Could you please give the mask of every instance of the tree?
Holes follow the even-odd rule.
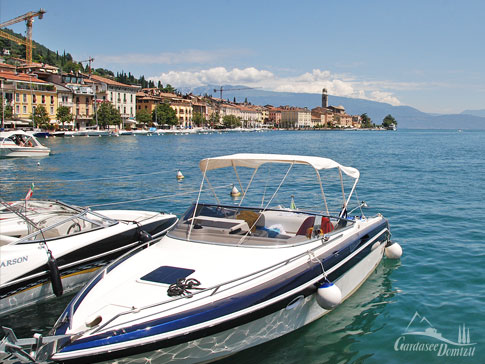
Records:
[[[239,127],[242,125],[239,117],[237,117],[234,115],[225,115],[223,118],[223,124],[225,128],[232,128]]]
[[[35,107],[33,115],[31,115],[31,119],[32,119],[34,123],[34,128],[36,125],[40,128],[46,129],[50,127],[50,119],[48,115],[47,111],[43,105],[38,105],[40,106]]]
[[[174,87],[169,84],[168,84],[163,88],[161,90],[162,92],[169,93],[176,93],[177,91]]]
[[[177,125],[178,121],[175,110],[171,108],[169,104],[167,103],[162,103],[155,108],[152,113],[152,120],[157,122],[158,124],[163,125],[165,124],[170,125]]]
[[[64,123],[69,122],[73,120],[73,116],[70,111],[70,108],[66,106],[59,106],[57,110],[57,115],[56,113],[57,119],[58,121],[62,123],[63,128],[64,130]]]
[[[211,127],[217,127],[219,125],[220,121],[220,114],[217,112],[213,112],[211,115],[209,120]]]
[[[199,127],[204,126],[207,122],[207,121],[203,116],[201,113],[196,112],[195,114],[194,112],[193,120],[194,124]]]
[[[383,127],[388,128],[392,125],[396,125],[397,127],[397,122],[393,116],[389,114],[383,119],[382,125]]]
[[[2,116],[6,119],[10,119],[12,117],[13,111],[13,110],[11,105],[6,105],[4,111],[4,102],[3,97],[0,93],[0,116]]]
[[[371,128],[373,125],[371,121],[371,118],[365,113],[361,115],[362,127],[365,128]]]
[[[136,114],[136,118],[137,122],[146,124],[150,124],[152,121],[152,117],[149,111],[147,110],[138,110]]]
[[[116,125],[121,124],[122,119],[119,110],[114,107],[110,102],[106,101],[100,104],[97,110],[97,117],[98,125],[104,128],[109,125]]]

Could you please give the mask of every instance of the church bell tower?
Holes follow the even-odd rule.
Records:
[[[327,91],[324,87],[322,90],[322,106],[323,108],[327,108],[328,106],[328,96]]]

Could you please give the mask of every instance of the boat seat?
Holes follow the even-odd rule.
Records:
[[[251,230],[252,234],[256,229],[258,227],[264,226],[264,215],[261,214],[254,211],[246,210],[242,210],[237,214],[235,218],[239,220],[245,220]]]
[[[308,216],[303,222],[295,235],[297,236],[299,235],[303,235],[307,236],[309,235],[311,236],[311,228],[312,230],[315,222],[315,216]]]
[[[334,230],[334,227],[329,218],[323,217],[322,216],[321,224],[321,228],[320,226],[321,232],[322,234],[326,234]]]

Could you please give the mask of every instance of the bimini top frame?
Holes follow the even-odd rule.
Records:
[[[297,164],[304,165],[309,165],[315,169],[318,179],[327,214],[329,213],[325,195],[319,171],[321,170],[337,168],[340,176],[343,200],[343,207],[341,213],[342,217],[346,211],[347,206],[358,182],[361,173],[355,168],[341,165],[331,159],[319,157],[294,155],[264,154],[241,153],[236,154],[204,159],[199,163],[199,167],[203,174],[203,178],[201,183],[196,205],[198,205],[203,187],[204,181],[207,180],[209,186],[213,191],[215,197],[219,204],[218,198],[207,177],[207,171],[222,168],[233,167],[243,194],[240,204],[242,203],[257,171],[261,165],[269,163],[289,164],[289,168],[283,179],[267,205],[268,206],[276,194],[286,178],[293,165]],[[237,172],[237,167],[245,167],[254,169],[253,174],[246,188],[243,187]],[[342,172],[355,180],[351,191],[347,198],[345,197]],[[189,240],[192,228],[191,224],[188,235]]]

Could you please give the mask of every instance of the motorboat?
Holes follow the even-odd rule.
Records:
[[[0,132],[0,157],[31,157],[48,156],[50,153],[50,149],[42,145],[35,136],[24,131],[20,130],[14,130],[12,131]]]
[[[95,211],[57,201],[42,200],[8,202],[1,201],[0,220],[0,315],[6,314],[36,303],[80,289],[96,272],[100,268],[116,258],[146,241],[159,237],[172,227],[177,220],[175,215],[149,211],[125,210],[103,210]]]
[[[33,360],[69,363],[91,363],[103,361],[122,363],[146,362],[155,363],[187,363],[212,361],[290,333],[330,312],[359,288],[379,264],[384,254],[395,258],[400,248],[397,243],[392,243],[388,221],[380,214],[368,218],[363,212],[364,202],[349,211],[349,204],[360,176],[358,170],[321,157],[263,154],[235,154],[226,156],[203,159],[199,165],[203,175],[197,198],[173,228],[162,238],[128,253],[101,270],[70,302],[47,337],[17,340],[13,332],[6,330],[6,342],[16,348],[23,343],[31,346],[31,351],[24,350],[16,355],[29,355]],[[222,198],[208,178],[211,173],[227,178],[227,169],[234,169],[242,195],[233,198],[229,192]],[[309,186],[302,173],[304,169],[316,172],[315,186]],[[283,184],[292,196],[290,209],[278,203],[286,199]],[[215,203],[201,202],[208,190],[215,196]],[[299,197],[315,208],[301,207]],[[269,177],[258,180],[261,170]],[[340,198],[328,198],[330,191]],[[360,209],[360,215],[351,215],[356,209]],[[345,186],[352,190],[345,195]],[[334,176],[323,179],[321,174]]]

